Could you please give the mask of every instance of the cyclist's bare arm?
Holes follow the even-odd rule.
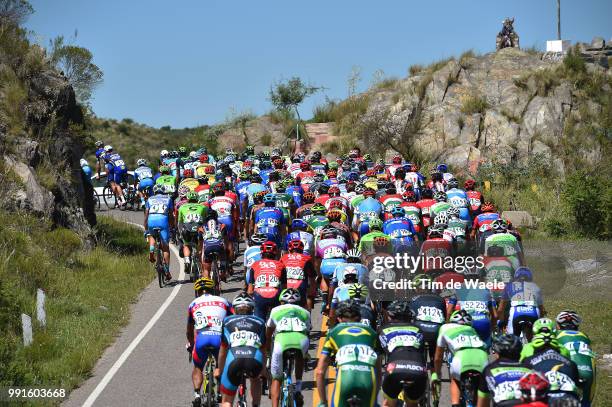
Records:
[[[187,324],[186,332],[186,336],[187,340],[191,347],[195,346],[194,345],[195,340],[194,337],[194,326],[193,321],[188,321]]]
[[[443,347],[437,346],[436,349],[434,359],[434,371],[440,378],[443,359],[444,349]]]
[[[218,368],[220,372],[223,372],[227,356],[228,351],[228,347],[222,345],[220,348],[218,358]]]
[[[145,231],[148,230],[148,221],[149,211],[148,207],[145,211],[144,216],[144,229]]]

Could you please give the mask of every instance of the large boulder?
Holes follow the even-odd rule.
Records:
[[[9,156],[4,156],[4,163],[6,168],[14,173],[21,180],[17,184],[17,188],[12,193],[14,201],[4,203],[5,208],[12,208],[29,211],[34,213],[38,216],[51,217],[53,212],[54,202],[54,197],[52,193],[41,186],[38,182],[33,168]]]

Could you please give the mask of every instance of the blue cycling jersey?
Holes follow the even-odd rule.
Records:
[[[134,171],[134,174],[136,181],[140,181],[145,179],[149,179],[153,177],[153,172],[151,168],[147,166],[139,166],[141,167],[137,167]]]
[[[304,192],[302,187],[301,186],[291,185],[286,188],[286,193],[292,196],[294,202],[297,208],[298,208],[303,205],[302,204],[302,196]]]
[[[302,231],[296,231],[289,233],[286,237],[285,242],[284,249],[287,250],[288,244],[291,240],[296,240],[294,239],[301,240],[304,244],[304,248],[303,253],[307,255],[314,255],[314,236],[310,233]]]
[[[371,213],[373,213],[379,216],[383,212],[383,207],[381,203],[377,200],[371,197],[368,197],[358,204],[357,208],[360,215]]]
[[[416,232],[412,223],[409,218],[402,217],[397,218],[392,218],[384,222],[382,232],[390,236],[394,239],[406,239],[412,241],[414,236]]]

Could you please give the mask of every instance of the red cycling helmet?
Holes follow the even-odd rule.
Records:
[[[394,164],[401,164],[402,162],[402,157],[399,155],[395,155],[394,157],[393,155],[392,162]]]
[[[376,175],[376,173],[374,169],[368,169],[365,174],[368,177],[375,177]]]
[[[376,193],[374,189],[368,188],[367,187],[363,193],[364,197],[374,197]]]
[[[475,182],[473,179],[469,179],[464,182],[464,189],[468,190],[472,190],[475,186]]]
[[[194,173],[193,169],[184,169],[183,173],[183,177],[186,178],[193,178],[194,174]]]
[[[292,239],[288,244],[288,248],[289,252],[297,251],[301,253],[304,249],[304,243],[299,239]]]
[[[494,204],[488,201],[482,204],[481,209],[482,212],[495,212],[496,210]]]
[[[310,169],[310,163],[305,161],[300,164],[300,168],[302,171],[306,171]]]
[[[305,192],[303,196],[304,203],[313,203],[316,198],[315,197],[314,193],[310,192]]]
[[[329,209],[335,209],[337,208],[342,209],[343,207],[343,205],[341,201],[339,200],[332,200],[329,204]]]
[[[202,163],[207,163],[209,162],[209,158],[208,155],[204,154],[203,154],[199,156],[199,162]]]
[[[212,166],[209,166],[205,167],[205,173],[208,174],[214,174],[215,170],[216,169]]]
[[[416,194],[411,190],[407,190],[403,192],[402,197],[404,201],[413,202],[417,201],[416,200]]]
[[[260,246],[260,250],[262,254],[270,254],[275,255],[277,252],[277,246],[275,242],[269,240],[265,242]]]
[[[336,178],[337,176],[337,171],[335,170],[330,170],[327,172],[327,176],[330,178]]]
[[[327,212],[327,215],[326,215],[330,222],[341,222],[343,214],[341,211],[334,209],[332,209]]]
[[[282,169],[283,167],[283,163],[282,159],[278,158],[273,161],[274,168],[275,167],[277,169]]]
[[[334,185],[329,188],[328,193],[331,196],[339,196],[340,194],[340,190],[338,186],[337,186]]]
[[[538,401],[546,399],[549,386],[549,382],[543,374],[537,371],[533,371],[522,376],[519,381],[519,388],[522,394],[522,399],[525,401]]]

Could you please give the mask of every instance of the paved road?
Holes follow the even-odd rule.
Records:
[[[181,272],[182,260],[178,258],[178,252],[174,249],[172,254],[171,271],[174,278],[173,284],[162,289],[158,287],[156,277],[151,269],[151,283],[141,294],[137,302],[133,305],[130,323],[122,330],[115,343],[106,350],[92,372],[92,377],[72,392],[68,400],[63,403],[64,407],[85,406],[191,406],[192,395],[191,374],[192,367],[185,349],[185,328],[188,304],[194,299],[191,285]],[[321,330],[324,322],[318,306],[312,311],[311,354],[314,361],[321,347]],[[303,386],[304,390],[305,406],[316,406],[319,402],[314,386],[312,366],[305,374]],[[237,273],[234,278],[223,286],[224,296],[231,300],[240,290],[243,284]],[[141,225],[143,221],[143,213],[111,211],[110,215],[124,221]],[[266,395],[262,397],[262,406],[269,406],[270,402]],[[443,388],[443,401],[448,401],[446,382]],[[331,369],[329,375],[333,376]]]

